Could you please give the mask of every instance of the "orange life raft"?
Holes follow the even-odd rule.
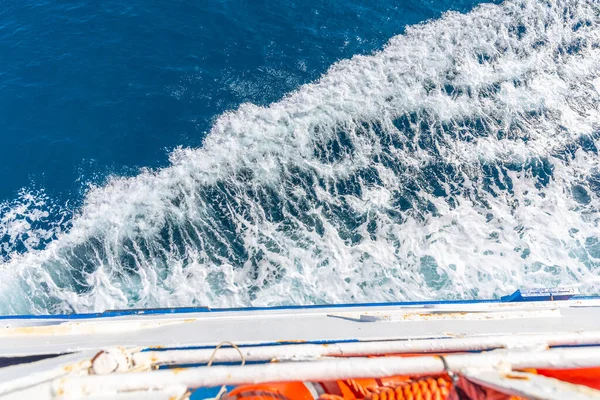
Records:
[[[266,384],[248,385],[241,386],[228,393],[226,398],[230,400],[271,400],[275,399],[284,400],[428,400],[465,399],[477,400],[482,399],[505,400],[515,400],[519,398],[474,385],[465,380],[460,383],[462,395],[456,395],[451,379],[446,375],[445,376],[414,379],[405,376],[377,379],[360,379],[325,382],[293,382]]]
[[[454,383],[447,374],[437,377],[413,378],[406,376],[398,376],[383,378],[352,379],[336,381],[312,382],[295,382],[273,383],[238,386],[226,395],[225,399],[232,400],[389,400],[452,400],[456,399],[465,400],[516,400],[521,398],[502,393],[473,383],[460,376]],[[583,385],[600,390],[600,368],[582,368],[555,370],[550,369],[528,370],[530,372],[561,380],[570,383]]]

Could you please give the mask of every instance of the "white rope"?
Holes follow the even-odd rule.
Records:
[[[245,356],[238,346],[233,343],[229,341],[223,341],[216,346],[207,364],[207,368],[211,366],[219,349],[224,345],[227,344],[237,350],[240,355],[242,361],[241,366],[245,365],[246,360]],[[223,385],[217,394],[215,398],[216,400],[220,400],[221,398],[227,391],[226,385]]]

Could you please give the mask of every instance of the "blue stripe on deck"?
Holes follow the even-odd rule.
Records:
[[[502,303],[502,299],[488,299],[484,300],[448,300],[426,301],[393,302],[379,303],[324,304],[320,305],[297,305],[265,307],[212,308],[206,307],[188,307],[166,308],[133,309],[119,310],[110,310],[98,313],[64,314],[42,315],[16,315],[0,316],[0,320],[23,319],[58,319],[73,320],[82,319],[105,318],[136,315],[156,315],[217,312],[256,311],[283,310],[320,309],[333,308],[385,307],[400,306],[434,305],[441,304],[471,304],[494,303]],[[574,296],[570,300],[585,300],[600,299],[600,296]]]

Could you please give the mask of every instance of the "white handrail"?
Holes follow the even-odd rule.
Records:
[[[506,335],[444,339],[431,339],[380,341],[364,342],[347,342],[323,344],[303,344],[251,347],[239,347],[247,361],[294,360],[307,360],[322,357],[343,355],[347,356],[380,355],[385,354],[404,353],[476,351],[504,348],[510,349],[519,348],[542,348],[555,346],[600,344],[600,330],[589,332],[574,332],[551,334],[536,334]],[[210,349],[180,350],[152,351],[135,353],[132,357],[134,365],[138,367],[148,367],[152,365],[206,364],[214,351]],[[232,348],[221,348],[213,358],[213,362],[233,362],[240,361],[240,352]]]
[[[127,391],[158,389],[173,385],[184,385],[189,388],[206,387],[272,382],[336,380],[365,377],[383,377],[397,375],[420,375],[439,374],[444,372],[443,362],[437,357],[431,356],[405,358],[397,357],[375,358],[344,358],[307,362],[269,363],[260,365],[201,367],[185,369],[170,369],[147,372],[64,378],[55,380],[53,386],[54,393],[77,396],[101,393],[106,394]],[[494,368],[505,367],[518,369],[527,368],[577,368],[597,366],[600,359],[600,347],[586,348],[565,348],[542,351],[496,351],[474,354],[447,355],[446,359],[449,369],[457,372],[467,368]]]

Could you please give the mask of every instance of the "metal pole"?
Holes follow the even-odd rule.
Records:
[[[556,334],[508,335],[501,335],[489,337],[478,337],[442,339],[396,340],[365,342],[348,342],[325,344],[303,344],[272,346],[248,347],[239,347],[247,361],[294,360],[307,360],[330,356],[354,356],[428,352],[433,353],[465,351],[479,351],[500,348],[543,348],[562,345],[579,345],[600,344],[600,330],[590,332],[573,332]],[[214,351],[210,349],[180,350],[152,351],[135,353],[132,357],[134,366],[139,367],[149,367],[153,365],[206,364]],[[222,348],[214,355],[213,362],[236,362],[241,360],[238,350],[231,348]]]
[[[127,391],[158,389],[173,385],[184,385],[189,388],[206,387],[272,382],[337,380],[366,377],[383,377],[397,375],[428,375],[440,374],[445,371],[442,361],[434,356],[405,358],[399,357],[373,358],[344,358],[307,362],[275,363],[245,366],[221,366],[163,370],[146,372],[65,378],[54,380],[54,394],[66,394],[76,396],[101,393],[105,394]],[[493,369],[501,366],[505,368],[577,368],[597,366],[600,358],[600,347],[580,348],[555,349],[544,351],[497,351],[475,354],[448,355],[445,358],[450,370],[458,372],[468,367]]]

